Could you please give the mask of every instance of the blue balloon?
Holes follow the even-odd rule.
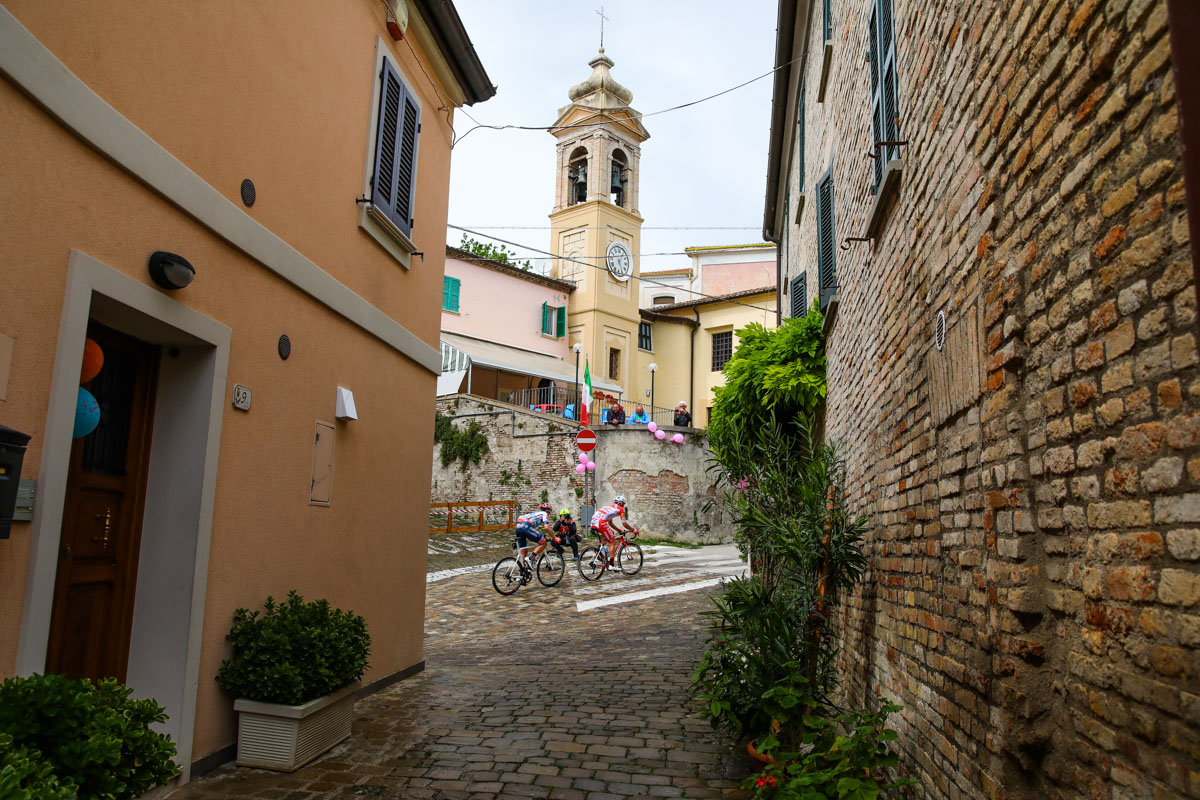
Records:
[[[73,435],[75,439],[86,436],[94,431],[100,422],[100,410],[96,398],[86,389],[80,386],[78,393]]]

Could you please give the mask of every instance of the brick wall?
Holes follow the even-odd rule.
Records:
[[[1200,797],[1200,447],[1200,371],[1197,367],[1197,325],[1165,4],[1159,0],[961,0],[895,0],[903,170],[901,187],[876,241],[837,252],[840,307],[830,329],[827,434],[844,446],[853,502],[875,518],[869,579],[843,614],[847,700],[860,705],[876,690],[906,706],[900,726],[905,760],[933,797]],[[871,200],[867,21],[872,3],[832,0],[834,53],[825,103],[818,103],[820,4],[815,7],[805,70],[808,205],[786,233],[788,278],[806,264],[810,295],[817,293],[813,186],[832,164],[837,238],[863,235]],[[945,314],[946,340],[941,351],[933,344],[937,312]]]
[[[488,437],[489,450],[480,463],[463,470],[461,464],[441,465],[440,445],[435,445],[431,502],[516,499],[522,513],[535,510],[544,496],[556,508],[578,509],[582,503],[583,477],[575,473],[579,453],[574,438],[580,428],[571,422],[506,404],[465,395],[438,398],[438,412],[458,418],[460,428],[475,419]],[[628,426],[618,429],[597,429],[598,445],[591,455],[596,464],[596,493],[603,504],[619,493],[628,497],[630,521],[650,535],[699,543],[731,542],[732,528],[720,510],[708,507],[714,492],[707,473],[708,453],[705,438],[685,429],[663,428],[671,432],[684,432],[688,439],[682,444],[656,440],[642,426]]]

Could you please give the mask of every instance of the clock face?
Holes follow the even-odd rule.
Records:
[[[611,242],[607,249],[606,257],[608,270],[614,279],[623,282],[628,281],[632,274],[633,269],[631,252],[622,242]]]

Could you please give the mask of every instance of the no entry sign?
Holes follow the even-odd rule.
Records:
[[[590,452],[596,447],[597,441],[596,435],[592,430],[584,429],[578,433],[576,439],[578,448],[584,452]]]

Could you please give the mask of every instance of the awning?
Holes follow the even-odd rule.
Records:
[[[575,383],[575,364],[552,356],[493,342],[485,341],[443,331],[440,336],[442,344],[466,355],[473,365],[496,368],[510,372],[555,380],[570,384]],[[609,381],[598,379],[594,373],[592,377],[593,388],[612,393],[624,393],[623,387]],[[583,377],[581,363],[579,380],[582,385]],[[443,356],[448,350],[443,346]]]

